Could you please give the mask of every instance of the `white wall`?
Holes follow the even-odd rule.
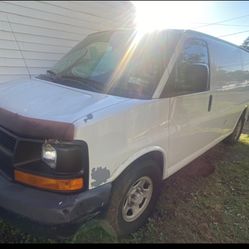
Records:
[[[130,2],[112,1],[94,1],[90,2],[78,1],[0,1],[0,82],[2,82],[18,78],[29,78],[28,73],[34,75],[45,72],[49,68],[68,51],[88,34],[97,31],[121,27],[126,27],[131,25],[134,15],[134,8]]]

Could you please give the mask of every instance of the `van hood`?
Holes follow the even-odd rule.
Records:
[[[43,80],[35,79],[30,80],[19,81],[13,81],[0,84],[0,128],[2,127],[15,133],[18,135],[38,138],[72,139],[74,131],[74,122],[99,110],[101,110],[128,100],[127,98],[113,96],[87,91],[66,86]]]
[[[79,89],[66,86],[43,80],[35,79],[26,81],[13,81],[6,83],[0,83],[0,107],[11,112],[16,113],[23,116],[32,118],[49,120],[73,123],[80,118],[93,113],[101,109],[104,109],[112,105],[115,105],[121,102],[127,101],[129,99],[120,97],[102,94]]]

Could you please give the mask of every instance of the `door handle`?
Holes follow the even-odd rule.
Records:
[[[209,113],[211,110],[213,97],[211,94],[209,97],[208,110]]]

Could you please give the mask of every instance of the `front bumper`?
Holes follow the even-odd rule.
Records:
[[[95,189],[73,194],[63,194],[44,191],[29,187],[16,183],[10,181],[0,175],[0,216],[5,219],[6,219],[20,227],[26,231],[36,232],[41,233],[47,236],[49,235],[57,237],[57,235],[66,236],[73,234],[82,223],[100,213],[108,203],[111,191],[111,184],[109,183],[101,186]]]

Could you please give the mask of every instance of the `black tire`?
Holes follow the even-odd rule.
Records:
[[[227,137],[224,141],[224,142],[228,144],[233,145],[237,143],[239,139],[243,129],[245,121],[245,117],[244,113],[243,113],[238,122],[237,123],[237,124],[232,134]]]
[[[158,165],[154,161],[150,160],[146,160],[138,162],[131,166],[119,176],[117,180],[114,182],[112,195],[107,212],[106,213],[104,222],[105,224],[104,228],[107,228],[108,232],[117,237],[124,236],[136,231],[140,226],[144,225],[154,208],[159,192],[162,180],[162,173]],[[134,184],[141,179],[149,179],[151,180],[153,187],[152,193],[149,201],[147,201],[147,206],[135,220],[127,222],[123,217],[128,217],[122,213],[125,204],[124,204],[128,194]]]

